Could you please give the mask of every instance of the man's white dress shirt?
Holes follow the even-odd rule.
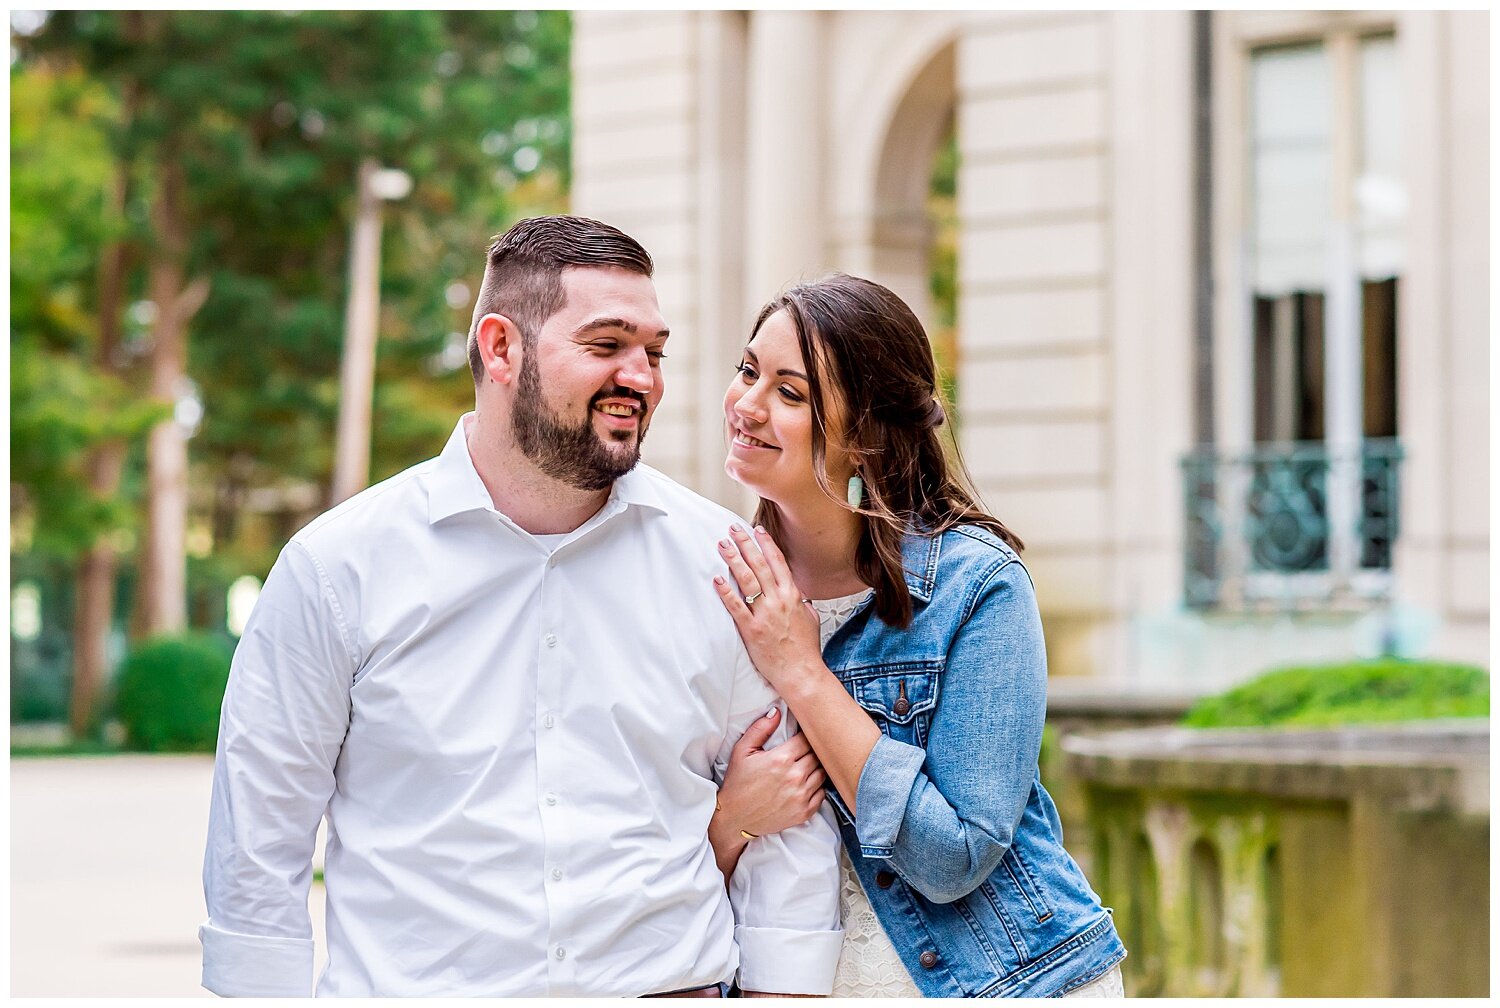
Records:
[[[641,464],[617,482],[602,510],[572,533],[544,543],[496,511],[466,449],[464,418],[440,456],[367,490],[297,532],[272,570],[236,653],[222,712],[204,875],[209,918],[201,927],[204,986],[221,995],[308,995],[314,946],[307,903],[316,830],[326,811],[327,966],[316,991],[328,995],[642,995],[738,979],[746,989],[827,994],[839,952],[837,832],[826,811],[806,825],[750,842],[726,892],[706,835],[720,776],[738,736],[778,698],[752,665],[710,582],[723,568],[714,546],[736,517]]]

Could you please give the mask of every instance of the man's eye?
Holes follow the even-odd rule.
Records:
[[[654,362],[659,362],[665,359],[667,355],[662,351],[648,351],[648,357]]]
[[[598,351],[609,353],[618,349],[618,344],[613,341],[596,341],[588,345],[592,349]]]

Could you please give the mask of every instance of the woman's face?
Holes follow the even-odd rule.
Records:
[[[812,453],[813,421],[806,364],[801,353],[794,324],[784,310],[770,315],[743,351],[741,363],[725,394],[724,407],[729,448],[725,468],[729,476],[766,499],[784,505],[810,496],[825,497],[815,480]],[[830,435],[827,453],[829,476],[836,488],[852,471]],[[838,429],[841,413],[836,403],[827,411],[829,427]]]

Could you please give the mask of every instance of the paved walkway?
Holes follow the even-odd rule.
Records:
[[[44,758],[11,760],[11,995],[16,996],[208,996],[199,984],[201,964],[196,928],[206,916],[201,889],[201,869],[212,767],[209,757],[163,756]],[[311,901],[318,946],[318,969],[322,968],[322,887],[315,884]]]

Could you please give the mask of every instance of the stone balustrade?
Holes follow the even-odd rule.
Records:
[[[1066,774],[1081,784],[1086,806],[1090,878],[1115,917],[1130,954],[1124,966],[1128,993],[1143,996],[1487,996],[1489,979],[1489,723],[1479,720],[1307,730],[1267,729],[1198,730],[1158,727],[1062,738]]]

